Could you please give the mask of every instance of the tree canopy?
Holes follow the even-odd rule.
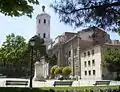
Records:
[[[60,21],[64,22],[66,24],[70,24],[70,25],[75,27],[84,26],[95,26],[107,29],[108,28],[109,28],[113,29],[114,27],[119,28],[120,22],[120,0],[55,0],[51,6],[55,11],[55,12],[59,14]]]
[[[53,66],[57,64],[57,57],[54,55],[50,56],[52,57],[48,56],[47,60],[48,60],[50,66]]]
[[[112,72],[116,72],[120,73],[120,50],[112,48],[113,49],[111,49],[105,53],[104,57],[104,61],[105,61],[104,65],[107,66],[108,70]]]
[[[31,56],[31,50],[32,50],[30,46],[30,43],[26,43],[24,38],[22,36],[18,35],[16,37],[16,35],[12,33],[13,34],[11,34],[7,36],[6,37],[6,41],[4,42],[3,43],[0,49],[0,67],[2,64],[3,69],[0,69],[0,71],[1,73],[1,70],[5,70],[4,73],[5,75],[9,76],[13,76],[15,75],[20,76],[27,75],[28,77],[30,61],[31,57],[30,54]],[[34,38],[35,44],[33,48],[33,57],[34,61],[32,65],[34,66],[34,62],[39,61],[42,59],[40,58],[46,55],[46,46],[44,44],[44,40],[40,38],[40,36],[38,35],[33,36],[30,40]],[[13,74],[11,73],[12,71],[13,73]]]
[[[30,17],[32,17],[32,13],[34,9],[33,8],[33,4],[38,5],[39,4],[39,0],[0,0],[0,12],[4,14],[4,15],[11,16],[15,16],[20,17],[18,16],[26,15]]]
[[[46,57],[47,55],[46,51],[46,47],[44,43],[44,41],[41,37],[40,39],[40,35],[36,35],[34,36],[30,39],[28,45],[29,43],[29,49],[31,49],[30,45],[30,41],[33,40],[35,43],[34,47],[33,45],[34,53],[35,57],[37,61],[40,61],[42,57]]]
[[[24,58],[25,54],[26,53],[27,55],[26,51],[27,53],[27,46],[28,46],[26,42],[25,43],[25,39],[21,36],[17,35],[16,37],[13,33],[11,34],[7,36],[6,35],[6,40],[7,41],[3,42],[1,49],[0,47],[0,61],[4,62],[19,63],[26,63],[27,62],[28,64],[29,61],[29,59],[30,58],[26,57],[27,59]]]
[[[28,76],[29,66],[30,57],[30,53],[28,51],[28,45],[25,41],[25,40],[22,36],[18,35],[16,37],[16,35],[12,33],[13,34],[11,34],[7,36],[6,37],[6,41],[4,42],[3,43],[0,49],[0,73],[6,76],[12,77],[12,76],[16,77],[20,76],[18,77],[24,76]]]

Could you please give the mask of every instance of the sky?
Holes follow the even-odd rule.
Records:
[[[36,16],[41,13],[42,9],[42,5],[45,5],[46,6],[45,10],[51,17],[51,34],[50,34],[52,39],[53,39],[59,35],[65,32],[78,32],[76,31],[83,29],[81,28],[77,28],[77,30],[76,30],[70,26],[60,22],[59,21],[58,15],[53,12],[55,11],[51,8],[49,6],[53,0],[40,0],[40,5],[34,5],[34,11],[32,17],[33,18],[26,17],[28,16],[16,17],[12,17],[4,16],[4,15],[0,13],[0,47],[1,45],[5,40],[7,34],[8,35],[12,33],[16,34],[17,35],[22,35],[26,40],[27,41],[33,36],[35,35],[36,31]],[[111,39],[115,40],[116,39],[120,40],[120,36],[116,33],[112,32],[108,32],[110,35]]]

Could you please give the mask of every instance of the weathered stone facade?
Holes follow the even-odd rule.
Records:
[[[95,27],[90,27],[92,28],[85,29],[80,31],[76,33],[66,32],[64,34],[57,37],[54,42],[51,43],[48,47],[48,51],[50,55],[54,55],[53,54],[57,56],[58,58],[57,64],[60,66],[66,66],[68,65],[72,67],[72,75],[75,76],[80,76],[80,78],[82,73],[81,58],[81,54],[85,49],[95,45],[98,44],[110,43],[111,42],[110,37],[106,32],[100,29]]]

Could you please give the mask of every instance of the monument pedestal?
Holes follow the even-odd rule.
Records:
[[[33,80],[38,81],[45,81],[44,74],[43,76],[44,69],[43,71],[43,66],[42,62],[37,61],[35,64],[35,71]]]

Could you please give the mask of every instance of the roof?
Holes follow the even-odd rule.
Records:
[[[41,13],[37,15],[36,18],[39,16],[41,16],[46,15],[50,17],[51,16],[47,13]]]
[[[82,50],[82,51],[90,49],[94,47],[101,46],[101,47],[106,46],[120,46],[120,44],[115,44],[103,43],[105,44],[100,44],[92,45]]]

